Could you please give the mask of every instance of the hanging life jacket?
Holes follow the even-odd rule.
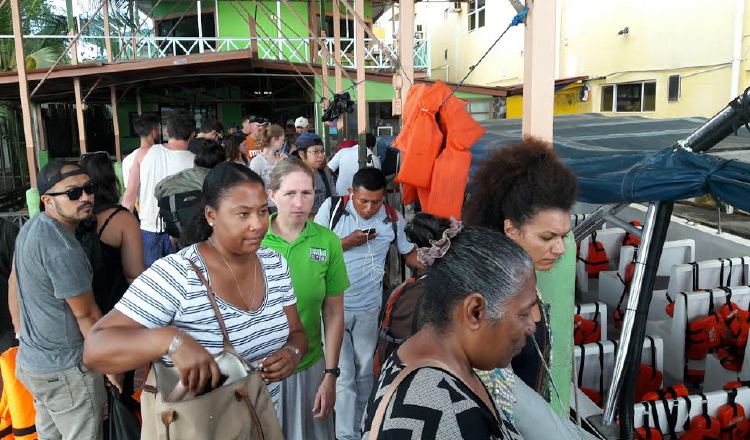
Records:
[[[576,314],[574,317],[574,339],[575,345],[580,345],[598,342],[601,340],[600,308],[599,303],[595,303],[595,310],[593,319],[586,319],[581,316],[581,309],[580,305],[576,305]]]
[[[655,342],[652,336],[646,336],[650,342],[651,365],[641,363],[636,383],[635,401],[643,401],[643,396],[650,392],[654,392],[658,390],[662,387],[663,378],[663,374],[657,367]]]
[[[618,272],[617,276],[623,284],[623,288],[618,303],[613,312],[613,319],[616,328],[620,329],[624,320],[625,313],[622,309],[622,305],[627,294],[628,294],[635,271],[635,266],[638,256],[638,247],[634,247],[634,250],[632,259],[625,268],[624,277],[621,277]]]
[[[714,298],[713,292],[709,290],[709,309],[707,315],[697,317],[690,321],[687,328],[687,346],[686,355],[687,359],[696,360],[704,359],[709,351],[721,345],[721,340],[726,331],[726,325],[720,315],[715,311]]]
[[[737,389],[728,390],[728,402],[717,409],[717,417],[721,426],[721,434],[720,438],[723,440],[734,440],[747,439],[746,434],[748,434],[748,422],[745,415],[745,411],[743,406],[736,403]]]
[[[0,439],[32,440],[38,438],[35,425],[35,411],[33,397],[21,382],[16,378],[16,359],[18,351],[17,346],[9,349],[0,355],[0,375],[2,376],[3,388],[1,400],[5,402],[5,411],[0,414],[2,421]]]
[[[662,388],[653,392],[646,393],[643,397],[643,401],[653,401],[673,399],[689,396],[689,392],[685,385],[681,384],[677,384],[669,387]]]
[[[596,239],[596,233],[593,231],[588,248],[588,254],[586,258],[587,259],[579,258],[580,261],[584,262],[586,272],[590,278],[598,278],[600,272],[608,270],[609,266],[609,261],[606,250],[601,242]]]
[[[635,439],[640,440],[663,440],[663,436],[660,428],[656,428],[659,426],[658,415],[654,408],[653,414],[652,414],[648,404],[644,402],[643,422],[641,428],[637,428],[635,432]],[[657,427],[650,427],[649,419],[652,419],[654,423]]]
[[[604,353],[603,343],[597,341],[596,343],[599,349],[599,391],[593,389],[581,386],[583,379],[583,375],[585,368],[585,362],[586,354],[585,345],[580,345],[581,355],[578,372],[578,379],[579,389],[591,399],[595,404],[603,409],[604,385],[603,371],[604,359],[603,361]]]
[[[631,233],[626,230],[622,242],[622,246],[632,246],[637,247],[641,244],[641,239],[637,236]],[[642,229],[641,223],[637,220],[633,219],[629,224],[639,229]]]

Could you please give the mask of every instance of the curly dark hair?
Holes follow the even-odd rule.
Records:
[[[553,209],[570,210],[576,199],[577,185],[576,177],[559,159],[547,142],[533,138],[527,138],[523,142],[493,151],[489,157],[484,160],[471,182],[472,192],[464,210],[464,220],[469,224],[503,230],[504,220],[509,219],[517,226],[521,226],[542,210]]]

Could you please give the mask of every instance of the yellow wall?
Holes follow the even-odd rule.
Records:
[[[588,101],[581,101],[580,96],[582,84],[576,83],[567,86],[555,93],[554,106],[554,114],[557,115],[583,113],[595,112],[590,91]],[[507,108],[506,113],[506,118],[521,118],[523,113],[523,95],[514,95],[506,98],[506,104]]]
[[[750,0],[740,0],[744,5],[744,21],[742,35],[740,82],[737,90],[730,90],[737,0],[632,0],[626,1],[604,0],[558,0],[558,58],[557,78],[584,76],[592,78],[589,104],[582,106],[560,102],[561,97],[556,98],[555,114],[574,111],[600,111],[601,85],[646,80],[657,80],[656,111],[637,114],[649,117],[711,116],[750,84],[750,61],[746,60],[750,51]],[[461,13],[445,12],[453,3],[423,1],[418,4],[416,22],[422,24],[430,38],[433,78],[458,81],[505,28],[515,13],[507,1],[487,1],[486,27],[467,32],[467,4],[463,5]],[[492,86],[518,84],[523,82],[523,26],[511,29],[470,77],[466,83]],[[672,74],[681,74],[681,96],[678,102],[667,102],[667,78]],[[508,100],[508,116],[519,114],[520,107],[511,96]],[[627,35],[617,35],[626,26],[629,31]]]

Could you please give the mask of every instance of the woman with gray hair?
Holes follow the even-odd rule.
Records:
[[[525,344],[527,336],[534,334],[535,326],[531,311],[537,302],[534,268],[530,257],[516,244],[499,232],[479,227],[462,228],[461,223],[453,221],[451,227],[429,248],[420,248],[421,261],[428,266],[422,311],[423,327],[394,352],[383,367],[379,380],[369,399],[363,425],[364,439],[522,439],[513,425],[497,407],[485,386],[474,370],[489,370],[506,367]]]

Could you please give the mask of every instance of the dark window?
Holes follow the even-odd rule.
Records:
[[[609,112],[613,111],[613,105],[614,85],[608,85],[606,86],[602,86],[601,90],[602,90],[601,106],[600,111],[605,112]]]
[[[656,82],[647,82],[643,84],[643,106],[642,111],[655,111],[656,93]]]
[[[634,84],[618,84],[616,90],[616,112],[641,112],[642,83],[636,83]]]
[[[157,21],[155,27],[156,33],[158,37],[181,37],[196,38],[199,36],[197,15],[176,18],[161,20]],[[194,40],[178,40],[174,43],[158,39],[156,41],[160,48],[174,55],[182,55],[199,53],[199,48],[198,43]],[[201,30],[204,38],[211,38],[215,37],[214,12],[208,12],[201,15]],[[215,41],[208,41],[203,43],[215,48]]]
[[[673,102],[679,101],[680,93],[680,88],[681,84],[680,75],[669,75],[668,92],[668,101]]]
[[[477,28],[483,27],[485,24],[485,0],[469,0],[468,17],[468,30],[471,31]]]

